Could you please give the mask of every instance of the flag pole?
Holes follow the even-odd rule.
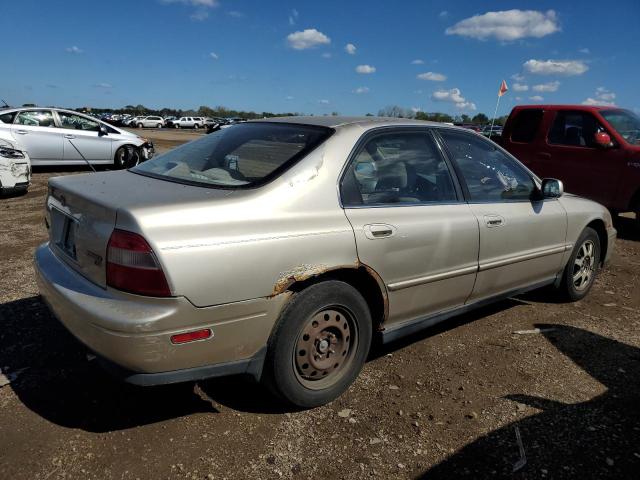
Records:
[[[491,124],[491,128],[489,132],[489,139],[492,134],[496,115],[497,115],[497,112],[501,96],[502,95],[498,95],[496,106],[492,120]]]

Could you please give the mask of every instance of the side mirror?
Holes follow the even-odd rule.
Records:
[[[108,132],[105,126],[104,125],[100,125],[99,127],[99,131],[98,132],[99,136],[104,136],[108,135]]]
[[[543,199],[552,198],[558,198],[562,196],[564,192],[563,182],[559,180],[551,178],[547,178],[542,180],[541,191]]]
[[[611,140],[610,135],[605,132],[597,132],[594,136],[595,143],[600,147],[605,148],[609,148],[613,146],[613,144]]]

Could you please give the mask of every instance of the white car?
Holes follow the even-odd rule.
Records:
[[[0,194],[22,190],[26,191],[30,185],[31,171],[30,159],[27,153],[21,148],[19,144],[5,135],[0,135]]]
[[[118,168],[128,168],[152,157],[154,153],[153,144],[144,138],[91,117],[74,111],[52,108],[20,108],[0,111],[0,137],[9,138],[18,143],[28,152],[32,166],[57,165],[84,165],[88,162],[92,164],[111,164]]]
[[[146,127],[157,128],[161,128],[166,124],[163,118],[159,116],[147,116],[145,117],[138,117],[133,123],[129,124],[138,128]]]
[[[174,128],[192,128],[197,129],[204,125],[203,120],[199,117],[181,117],[178,119],[174,120],[171,122]]]

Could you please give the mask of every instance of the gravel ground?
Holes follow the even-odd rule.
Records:
[[[76,171],[36,171],[28,195],[0,199],[0,368],[14,380],[0,389],[0,477],[15,479],[93,478],[189,478],[198,479],[291,478],[517,478],[638,478],[640,455],[640,235],[632,231],[630,219],[618,219],[620,235],[612,261],[585,300],[572,304],[554,303],[545,291],[511,299],[449,321],[383,349],[377,347],[354,386],[342,397],[328,406],[306,411],[282,410],[259,386],[240,377],[142,389],[116,382],[87,358],[85,350],[52,318],[38,296],[31,260],[34,248],[46,238],[42,214],[47,178]],[[194,136],[193,132],[144,130],[141,134],[152,138],[160,152]],[[514,473],[520,454],[516,433],[520,436],[527,463]],[[538,327],[542,333],[513,334]]]

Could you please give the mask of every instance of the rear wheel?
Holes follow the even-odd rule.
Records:
[[[160,123],[158,123],[157,126],[158,129],[162,128],[163,125]]]
[[[371,344],[372,330],[371,316],[367,303],[357,290],[350,285],[339,281],[326,281],[311,286],[301,292],[295,294],[283,312],[270,337],[263,379],[269,389],[279,397],[296,406],[307,408],[326,404],[341,395],[356,379],[366,359]]]
[[[570,301],[576,301],[584,298],[592,287],[594,282],[600,265],[601,249],[600,241],[597,232],[591,228],[587,227],[582,233],[575,246],[571,256],[564,271],[562,281],[559,287],[560,294]]]
[[[179,125],[178,124],[174,124],[174,128],[178,129],[179,127]]]
[[[194,129],[199,129],[199,125],[198,124],[194,124]]]
[[[137,126],[137,128],[142,128],[143,126],[143,124],[142,123],[138,123]]]

